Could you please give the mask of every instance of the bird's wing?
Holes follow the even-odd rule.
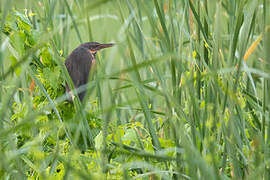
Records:
[[[78,47],[69,55],[65,62],[66,67],[73,82],[75,87],[77,88],[87,83],[90,70],[92,62],[93,57],[87,49],[83,47]]]

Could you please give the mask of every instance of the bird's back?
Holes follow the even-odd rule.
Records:
[[[93,59],[94,59],[89,50],[84,47],[80,46],[78,48],[74,49],[70,55],[67,58],[65,62],[66,67],[72,80],[74,84],[75,88],[79,88],[80,86],[85,85],[88,81],[89,74]],[[85,91],[84,91],[80,93],[79,92],[79,96],[80,100],[82,100],[85,94]],[[69,91],[70,90],[67,85],[67,91]]]

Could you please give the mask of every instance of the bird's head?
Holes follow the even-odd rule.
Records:
[[[93,56],[95,56],[98,51],[105,48],[111,47],[115,44],[113,43],[103,44],[96,42],[88,42],[81,45],[82,46],[88,49]]]

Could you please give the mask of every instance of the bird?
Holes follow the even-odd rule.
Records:
[[[70,55],[66,58],[65,63],[66,68],[76,89],[88,83],[88,80],[89,74],[91,70],[96,63],[96,54],[99,50],[110,47],[114,46],[114,43],[102,44],[103,43],[93,42],[87,42],[80,45],[72,51]],[[78,98],[79,96],[80,101],[83,101],[86,91],[84,89],[83,91],[78,93]],[[66,84],[66,92],[70,94],[70,89],[67,83]],[[74,99],[74,94],[73,97]]]

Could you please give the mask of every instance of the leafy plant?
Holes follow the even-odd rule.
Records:
[[[242,0],[237,1],[157,0],[140,1],[118,0],[113,1],[103,0],[88,1],[84,0],[42,1],[16,1],[2,0],[0,6],[0,177],[6,179],[239,179],[269,179],[269,82],[270,14],[268,1]],[[80,103],[76,97],[72,102],[66,100],[65,86],[71,82],[63,62],[70,52],[81,43],[87,41],[116,42],[116,47],[100,52],[97,56],[97,71],[91,73],[86,101]]]

